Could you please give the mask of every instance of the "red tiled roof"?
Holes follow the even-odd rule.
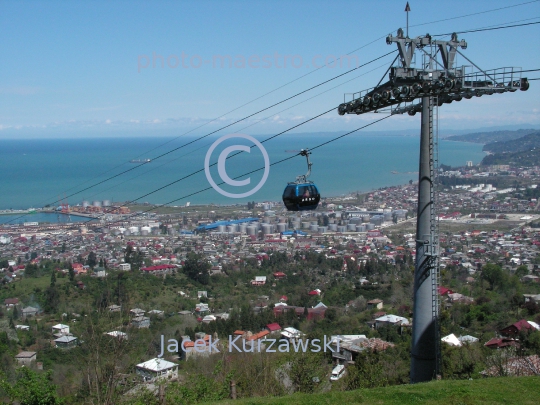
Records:
[[[512,339],[498,338],[492,338],[492,339],[485,343],[484,346],[492,348],[500,348],[508,346],[515,346],[516,342]]]
[[[258,340],[268,335],[270,333],[266,330],[264,330],[247,338],[248,341],[254,340]]]
[[[14,305],[18,303],[19,301],[19,299],[17,298],[9,298],[4,300],[5,305]]]
[[[523,319],[513,324],[518,330],[529,329],[534,329],[531,324],[529,324],[527,320]]]
[[[440,295],[444,295],[453,293],[454,292],[450,289],[445,287],[439,286],[438,289],[438,291]]]
[[[277,323],[272,323],[270,324],[269,324],[265,327],[271,332],[277,331],[281,330],[281,326]]]

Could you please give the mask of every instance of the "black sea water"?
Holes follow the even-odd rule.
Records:
[[[45,206],[67,198],[69,205],[78,205],[84,200],[91,202],[95,200],[132,201],[177,205],[194,204],[217,204],[224,205],[257,201],[279,201],[286,183],[307,171],[305,159],[291,151],[316,147],[337,135],[284,135],[264,143],[271,165],[268,178],[260,190],[243,199],[225,197],[212,189],[202,191],[210,186],[204,171],[204,159],[211,145],[218,137],[202,139],[184,147],[186,143],[193,141],[195,137],[165,138],[146,138],[142,137],[102,138],[0,140],[0,147],[3,157],[0,161],[1,184],[0,209],[22,209]],[[356,191],[367,191],[385,186],[404,184],[411,180],[417,180],[419,138],[407,136],[369,136],[353,135],[312,150],[311,159],[313,163],[311,179],[317,183],[323,197],[340,195]],[[249,184],[242,187],[222,186],[227,192],[238,193],[249,191],[262,179],[264,164],[263,155],[257,147],[252,147],[249,153],[243,152],[225,161],[226,174],[232,179],[245,180],[249,178]],[[477,165],[484,155],[481,144],[453,142],[440,140],[440,162],[451,166],[464,166],[468,160]],[[252,146],[248,140],[238,138],[225,141],[216,148],[209,162],[215,163],[224,148],[236,144]],[[209,170],[216,183],[223,182],[215,165]],[[140,164],[128,163],[133,159],[151,159],[149,163]],[[269,136],[254,136],[261,142]],[[158,156],[176,148],[177,150],[162,157]],[[162,186],[167,186],[156,193],[151,193]]]

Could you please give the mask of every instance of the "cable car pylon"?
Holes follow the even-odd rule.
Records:
[[[428,34],[414,38],[405,37],[401,27],[395,36],[389,35],[386,39],[387,44],[397,44],[400,61],[390,67],[388,81],[369,90],[346,95],[344,102],[338,108],[339,115],[350,114],[361,114],[369,112],[414,115],[421,112],[420,152],[414,284],[414,296],[410,383],[417,383],[441,377],[441,362],[438,291],[439,281],[439,238],[437,225],[436,204],[437,199],[435,185],[437,169],[436,165],[437,155],[433,128],[434,124],[433,107],[485,95],[528,90],[529,84],[527,78],[521,78],[521,68],[513,67],[484,71],[458,50],[468,48],[464,40],[459,41],[456,33],[452,33],[450,41],[435,40]],[[457,54],[461,55],[471,65],[455,66]]]

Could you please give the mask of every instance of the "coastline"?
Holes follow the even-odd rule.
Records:
[[[136,142],[110,139],[74,140],[64,142],[42,141],[32,143],[12,141],[8,152],[14,156],[27,155],[23,158],[13,160],[9,165],[0,163],[10,194],[3,199],[1,208],[15,208],[40,207],[67,194],[66,203],[72,206],[79,205],[84,201],[139,201],[141,194],[145,194],[140,203],[183,205],[189,201],[192,205],[218,204],[223,205],[247,204],[252,201],[279,201],[286,183],[306,171],[305,160],[293,159],[283,164],[273,166],[264,187],[252,196],[239,199],[228,199],[212,189],[201,190],[209,183],[203,172],[199,173],[180,183],[176,183],[179,177],[203,167],[205,151],[188,151],[179,158],[153,166],[142,165],[131,174],[101,186],[105,179],[134,166],[127,163],[134,156],[140,155],[155,145],[155,140]],[[335,197],[344,196],[357,191],[365,192],[417,180],[419,146],[417,137],[401,136],[387,136],[383,137],[366,135],[362,137],[344,138],[328,145],[324,151],[314,153],[312,157],[313,168],[310,180],[316,183],[323,196]],[[440,142],[440,162],[455,167],[465,165],[466,161],[477,163],[486,155],[480,151],[481,146],[463,142]],[[254,152],[230,161],[226,166],[230,176],[240,176],[252,170],[251,181],[255,185],[262,175],[259,170],[261,155]],[[273,162],[289,156],[283,151],[305,148],[310,139],[284,135],[279,143],[268,142],[265,147]],[[155,193],[151,192],[170,183],[174,187],[166,187]],[[212,176],[219,180],[217,172],[212,172]],[[76,189],[91,190],[77,193]],[[237,191],[232,186],[227,191]],[[123,167],[119,168],[118,162],[122,162]]]

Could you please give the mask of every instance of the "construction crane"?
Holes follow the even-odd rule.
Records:
[[[466,42],[453,33],[449,41],[437,40],[428,35],[410,38],[399,28],[396,36],[390,35],[385,39],[388,45],[396,44],[399,55],[388,69],[388,80],[371,89],[353,94],[338,107],[338,114],[362,114],[370,112],[385,112],[393,115],[407,113],[412,116],[421,112],[421,128],[415,264],[413,320],[410,382],[414,383],[428,381],[441,376],[441,361],[438,288],[439,282],[439,244],[436,183],[438,163],[437,118],[434,114],[434,107],[471,98],[529,89],[529,81],[521,76],[521,68],[509,67],[485,71],[480,68],[460,51],[467,48]],[[469,64],[456,67],[456,58],[459,53]]]

